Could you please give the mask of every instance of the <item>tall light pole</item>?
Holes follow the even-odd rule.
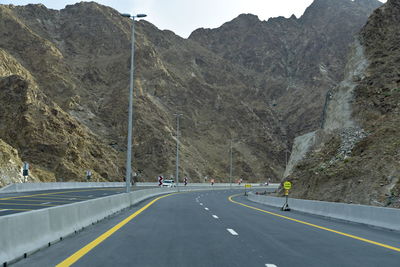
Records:
[[[288,160],[287,159],[287,152],[288,152],[285,148],[285,167],[287,167]]]
[[[288,165],[288,159],[289,161],[288,157],[288,153],[292,153],[286,149],[285,150],[285,169],[284,174],[286,170]]]
[[[232,157],[233,159],[232,152],[232,144],[233,140],[231,138],[230,143],[230,180],[229,178],[230,186],[230,190],[232,187],[232,176],[233,168]]]
[[[179,125],[180,127],[179,121],[181,116],[183,116],[183,114],[177,113],[173,115],[177,116],[176,117],[176,185],[178,192],[179,190],[179,133]]]
[[[131,172],[132,150],[132,140],[133,118],[133,98],[134,76],[134,52],[135,40],[134,36],[135,30],[134,31],[135,18],[142,18],[147,16],[144,14],[130,15],[132,14],[121,14],[122,17],[132,18],[132,24],[131,57],[131,61],[130,82],[129,99],[128,131],[127,151],[126,170],[126,178],[125,176],[126,184],[126,191],[128,194],[131,190]]]

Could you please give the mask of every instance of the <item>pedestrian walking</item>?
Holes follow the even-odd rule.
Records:
[[[158,178],[159,186],[161,187],[163,183],[162,180],[163,182],[163,176],[160,175]]]

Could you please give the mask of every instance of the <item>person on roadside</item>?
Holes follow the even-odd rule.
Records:
[[[188,179],[185,175],[184,180],[184,185],[186,186],[188,182]]]
[[[161,187],[163,183],[162,180],[163,182],[163,176],[160,175],[158,178],[159,185],[157,185]]]

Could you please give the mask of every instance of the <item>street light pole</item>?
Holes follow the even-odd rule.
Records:
[[[285,151],[285,169],[282,175],[282,180],[284,177],[284,175],[286,170],[288,166],[288,153],[290,153],[290,150],[289,152],[286,148]]]
[[[288,152],[285,148],[285,167],[287,167],[287,162],[288,164],[287,157],[287,152]]]
[[[232,174],[233,170],[232,157],[232,138],[230,141],[230,181],[229,179],[230,183],[230,189],[232,189]]]
[[[177,116],[176,117],[176,153],[176,185],[178,193],[179,191],[179,133],[180,135],[179,129],[180,123],[179,125],[179,120],[182,115],[183,117],[183,114],[177,113],[173,115]]]
[[[134,52],[135,40],[134,35],[135,31],[134,28],[135,22],[135,18],[142,18],[147,16],[144,14],[131,15],[129,14],[120,14],[124,17],[132,18],[132,26],[131,55],[131,59],[130,84],[129,95],[128,124],[127,151],[126,170],[126,174],[125,178],[126,182],[126,193],[129,193],[131,190],[131,177],[132,147],[132,141],[133,119],[133,98],[134,76]]]

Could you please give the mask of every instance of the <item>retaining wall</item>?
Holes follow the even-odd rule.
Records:
[[[327,217],[374,226],[391,230],[400,231],[400,209],[377,207],[364,205],[350,204],[331,202],[318,201],[297,199],[289,198],[288,202],[290,209],[306,213]],[[282,207],[285,202],[285,198],[277,197],[273,197],[262,195],[256,195],[250,192],[248,199],[255,202],[276,207]]]

